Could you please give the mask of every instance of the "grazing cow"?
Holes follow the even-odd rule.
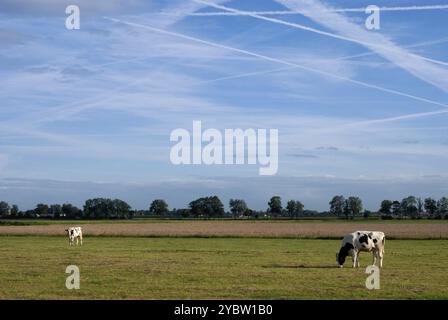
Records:
[[[372,252],[373,256],[373,265],[375,265],[377,257],[379,260],[379,267],[382,268],[382,262],[384,254],[385,238],[385,233],[378,231],[355,231],[355,232],[348,234],[343,238],[341,247],[340,251],[336,255],[336,260],[340,268],[342,268],[344,263],[347,256],[351,256],[353,263],[353,267],[359,267],[359,253],[363,251],[366,252]]]
[[[76,241],[76,245],[78,245],[78,242],[82,247],[82,231],[81,227],[71,227],[65,230],[67,232],[69,239],[69,244],[70,246],[75,245],[75,239]]]

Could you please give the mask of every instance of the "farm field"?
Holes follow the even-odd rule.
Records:
[[[276,238],[231,238],[157,237],[86,237],[83,247],[68,247],[67,238],[60,236],[0,236],[0,299],[317,299],[448,299],[448,240],[387,240],[380,290],[366,290],[365,285],[365,266],[371,262],[371,254],[361,253],[361,268],[351,269],[349,260],[343,269],[336,268],[334,258],[340,244],[339,240]],[[65,285],[65,268],[71,264],[78,265],[81,273],[81,290],[66,290]]]
[[[113,221],[56,221],[16,221],[22,223],[31,225],[6,225],[17,223],[13,221],[2,220],[5,225],[0,225],[0,235],[40,235],[63,236],[66,228],[70,226],[81,225],[86,236],[126,236],[149,237],[243,237],[276,238],[332,239],[341,239],[342,235],[357,230],[380,230],[386,233],[388,239],[448,239],[448,224],[444,221],[396,221],[392,222],[376,221],[309,221],[266,221],[210,220],[206,221],[148,220],[142,223],[135,221],[131,222]]]

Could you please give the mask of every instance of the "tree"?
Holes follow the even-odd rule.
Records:
[[[401,213],[401,203],[398,201],[393,201],[391,209],[392,210],[392,214],[396,215],[400,215]]]
[[[304,211],[304,206],[302,202],[298,201],[296,201],[296,208],[295,215],[296,217],[302,215]]]
[[[441,218],[448,214],[448,198],[444,197],[442,197],[437,203],[437,215]]]
[[[24,217],[27,218],[36,218],[36,215],[35,210],[26,210],[24,213]]]
[[[289,216],[291,217],[295,217],[299,216],[303,214],[304,205],[299,201],[298,201],[291,200],[287,202],[286,210],[287,210]]]
[[[153,201],[150,206],[149,211],[151,214],[161,216],[165,215],[169,212],[168,207],[168,205],[165,200],[161,199],[157,199]]]
[[[230,210],[234,218],[235,217],[246,215],[246,212],[249,210],[245,201],[241,199],[230,199],[229,204]]]
[[[401,202],[401,213],[405,215],[406,216],[416,217],[418,210],[418,206],[417,208],[418,202],[415,196],[409,196],[408,197],[403,199]]]
[[[281,197],[277,196],[273,196],[268,203],[269,209],[268,207],[268,212],[275,216],[275,217],[281,214],[282,210]]]
[[[114,199],[112,202],[113,206],[113,217],[116,218],[122,218],[127,219],[132,218],[131,206],[129,204],[122,200],[118,199]]]
[[[252,217],[254,215],[254,211],[251,209],[247,208],[244,212],[243,215],[246,217]]]
[[[381,213],[384,215],[390,215],[391,213],[392,206],[393,202],[390,200],[383,200],[381,203],[381,205],[379,211]]]
[[[423,200],[419,197],[418,199],[417,197],[417,212],[419,216],[424,210],[424,204]]]
[[[82,216],[82,210],[81,210],[75,206],[71,205],[73,204],[66,203],[64,205],[63,203],[61,210],[63,215],[68,218],[75,218],[73,219],[81,218]]]
[[[289,215],[289,216],[293,216],[296,210],[296,202],[293,200],[289,200],[287,203],[286,209]]]
[[[4,217],[9,216],[10,212],[10,207],[8,203],[3,201],[0,201],[0,217]]]
[[[191,215],[199,217],[199,216],[212,217],[220,217],[224,215],[224,207],[220,199],[216,196],[209,197],[204,197],[197,199],[193,201],[189,204]]]
[[[368,210],[364,210],[363,216],[365,219],[369,218],[369,217],[372,213],[372,212]]]
[[[84,209],[84,216],[87,218],[99,219],[110,218],[132,218],[131,207],[126,202],[119,199],[113,199],[96,198],[94,199],[89,199],[85,202]]]
[[[179,209],[175,210],[175,216],[180,216],[184,218],[190,217],[191,215],[191,210],[189,209]]]
[[[341,195],[337,196],[334,196],[330,202],[329,201],[330,209],[330,213],[337,216],[341,216],[344,212],[345,198]]]
[[[432,217],[433,217],[437,211],[437,201],[434,199],[429,197],[424,200],[424,207],[427,212],[431,218]]]
[[[13,217],[18,217],[20,212],[18,206],[14,204],[11,208],[10,213],[12,218]]]
[[[37,215],[39,217],[48,216],[48,214],[49,208],[47,204],[45,204],[39,203],[34,210],[35,215]]]
[[[344,214],[345,212],[346,217],[351,214],[353,219],[356,216],[354,215],[359,215],[363,209],[363,207],[362,200],[358,197],[351,196],[346,200]]]
[[[62,207],[61,206],[57,204],[54,204],[49,207],[48,214],[54,218],[57,219],[61,217],[63,213],[62,211]]]

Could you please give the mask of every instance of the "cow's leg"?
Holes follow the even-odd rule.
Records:
[[[373,261],[372,265],[375,265],[376,263],[376,261],[378,253],[375,249],[372,253],[373,257]]]
[[[382,268],[383,254],[383,252],[378,252],[379,258],[379,267]]]
[[[352,256],[352,267],[355,268],[357,263],[358,255],[359,254],[355,251],[353,251]]]
[[[360,261],[359,263],[360,258],[360,254],[358,253],[356,257],[356,267],[359,267],[360,265]]]
[[[82,235],[80,235],[80,244],[82,247]]]

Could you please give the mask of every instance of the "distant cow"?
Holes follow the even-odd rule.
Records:
[[[377,257],[379,260],[379,265],[382,269],[382,262],[384,254],[385,238],[385,233],[378,231],[355,231],[355,232],[348,234],[343,238],[341,247],[340,251],[336,255],[336,260],[340,268],[342,268],[347,256],[351,256],[353,263],[353,267],[359,267],[359,253],[363,251],[366,252],[372,252],[373,256],[373,264],[375,265]]]
[[[80,244],[82,247],[82,231],[81,227],[71,227],[65,230],[67,232],[69,240],[69,244],[70,246],[75,245],[75,239],[76,241],[76,245]]]

